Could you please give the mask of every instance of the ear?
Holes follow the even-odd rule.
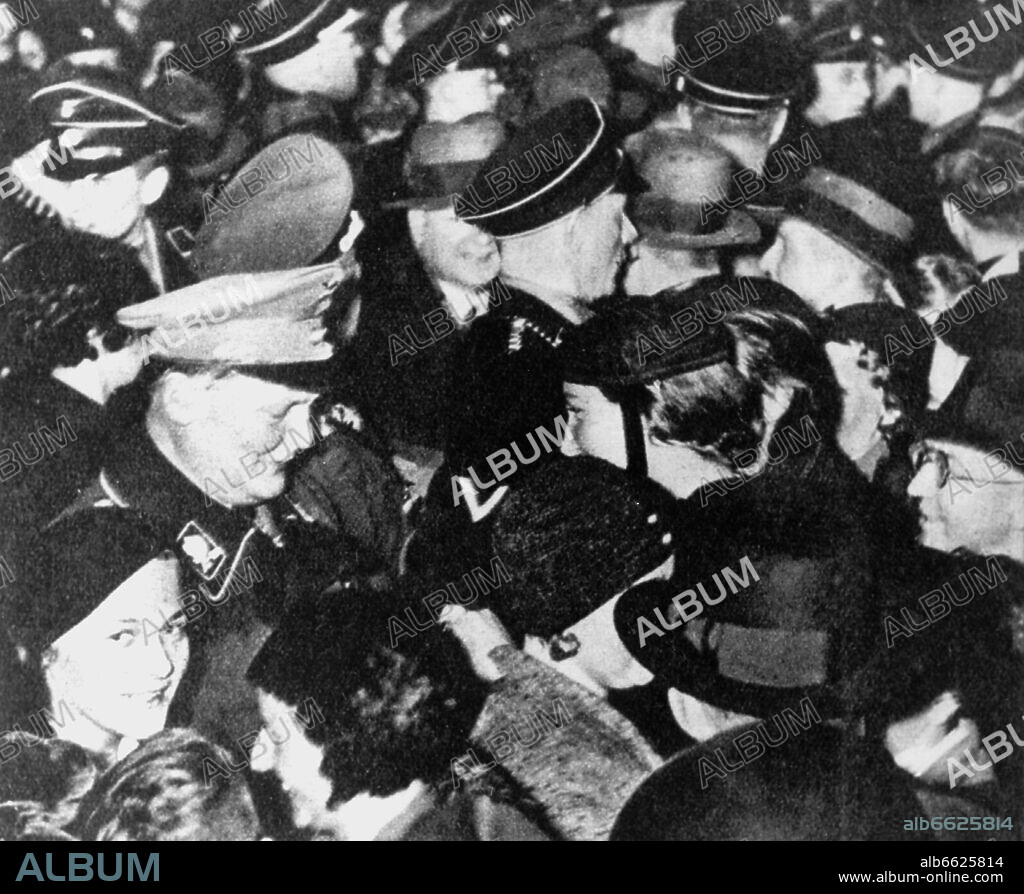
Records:
[[[789,108],[784,108],[777,113],[776,117],[770,137],[769,146],[774,146],[782,136],[789,118]]]
[[[169,169],[162,164],[148,173],[141,182],[139,192],[140,200],[144,206],[152,206],[160,199],[166,190],[169,183],[170,175]]]
[[[176,371],[168,371],[160,382],[159,397],[160,409],[173,425],[183,427],[206,417],[207,396],[213,381],[206,375],[189,375]]]

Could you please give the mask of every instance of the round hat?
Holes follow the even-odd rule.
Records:
[[[496,511],[492,540],[493,553],[501,557],[513,580],[487,596],[489,606],[513,632],[547,637],[564,631],[672,556],[674,541],[669,531],[675,501],[667,491],[648,479],[640,479],[603,460],[585,456],[550,462],[513,489]]]
[[[864,175],[851,176],[828,167],[817,166],[808,170],[799,183],[785,195],[786,210],[820,229],[868,264],[892,274],[906,261],[912,248],[916,222],[911,216],[879,192],[874,178]]]
[[[470,185],[454,199],[456,212],[460,219],[477,225],[498,237],[519,235],[541,229],[593,201],[611,188],[616,182],[622,162],[622,154],[613,141],[604,115],[594,100],[581,98],[572,100],[529,121],[514,137],[498,148],[482,166]]]
[[[732,208],[725,214],[714,213],[711,205],[717,192],[733,198],[735,191],[734,175],[739,172],[739,166],[727,151],[711,141],[689,131],[677,130],[651,130],[646,132],[636,147],[637,173],[648,184],[648,191],[638,195],[631,210],[631,219],[643,237],[650,243],[667,248],[706,248],[758,243],[762,233],[753,218]]]
[[[4,614],[18,644],[37,651],[48,646],[83,620],[122,584],[167,548],[143,517],[134,511],[117,508],[98,508],[66,516],[51,524],[34,538],[14,570],[16,581],[4,600]]]
[[[413,208],[427,210],[438,210],[452,206],[453,195],[460,193],[471,183],[483,164],[506,139],[506,128],[496,116],[486,113],[477,113],[454,123],[440,122],[425,122],[418,127],[413,134],[403,167],[408,193],[406,197],[386,204],[387,208]]]

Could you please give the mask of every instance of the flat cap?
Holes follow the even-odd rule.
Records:
[[[118,323],[130,329],[149,330],[147,351],[168,361],[229,365],[237,368],[260,367],[271,379],[291,368],[321,364],[334,356],[334,345],[329,341],[324,317],[338,288],[347,280],[355,278],[357,268],[353,261],[340,262],[292,270],[220,276],[197,283],[142,303],[122,308],[117,315]]]
[[[147,156],[169,149],[186,131],[185,123],[161,113],[141,99],[136,90],[120,75],[100,69],[87,69],[60,79],[39,89],[29,99],[51,134],[51,151],[55,157],[66,158],[69,152],[71,157],[50,173],[55,179],[76,180],[93,173],[103,174],[124,168]]]
[[[613,141],[603,114],[594,100],[578,98],[557,107],[530,121],[510,140],[494,152],[465,191],[452,197],[456,213],[460,219],[474,224],[499,237],[524,234],[545,227],[596,199],[616,183],[623,156]]]

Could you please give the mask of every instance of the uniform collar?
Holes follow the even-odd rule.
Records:
[[[514,320],[518,318],[528,321],[534,330],[552,344],[560,343],[565,333],[574,326],[572,322],[541,299],[508,282],[508,284],[513,299],[502,305],[503,313]]]

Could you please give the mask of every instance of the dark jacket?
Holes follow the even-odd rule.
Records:
[[[51,520],[89,484],[99,471],[108,435],[108,427],[102,407],[56,379],[13,375],[0,383],[0,538],[0,554],[9,558],[20,551],[26,536]]]

